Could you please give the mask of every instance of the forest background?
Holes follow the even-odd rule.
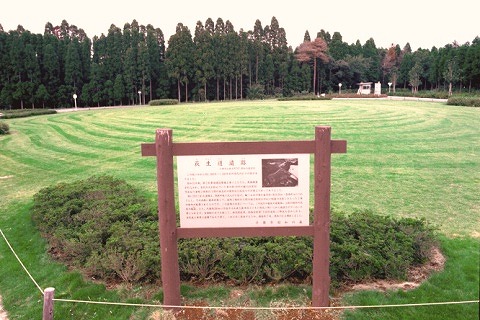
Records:
[[[19,25],[16,30],[5,32],[0,24],[0,108],[60,108],[74,106],[73,94],[77,94],[79,107],[145,104],[154,99],[173,98],[183,101],[222,101],[248,98],[290,96],[300,94],[338,93],[341,82],[342,93],[355,92],[359,82],[381,82],[385,91],[409,90],[413,95],[419,90],[458,92],[473,92],[480,89],[480,38],[461,44],[454,42],[438,48],[412,50],[409,43],[404,45],[394,44],[387,48],[378,48],[372,37],[363,44],[358,40],[350,44],[344,42],[340,32],[330,33],[322,29],[313,37],[306,30],[303,43],[294,48],[287,43],[286,32],[274,16],[264,28],[258,19],[251,31],[237,30],[230,21],[206,19],[205,23],[198,21],[193,33],[182,23],[177,24],[175,33],[166,41],[162,30],[151,25],[144,26],[134,20],[120,28],[112,24],[107,33],[90,39],[82,29],[63,20],[58,27],[46,22],[44,34],[33,34]]]

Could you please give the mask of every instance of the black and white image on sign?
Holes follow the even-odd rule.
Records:
[[[298,158],[282,158],[278,159],[262,159],[262,187],[266,188],[273,187],[294,187],[298,186],[299,182],[298,177]]]

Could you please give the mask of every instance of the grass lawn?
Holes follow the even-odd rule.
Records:
[[[156,128],[171,128],[176,142],[209,141],[283,140],[311,140],[317,125],[331,125],[333,139],[347,139],[348,154],[334,154],[332,161],[332,208],[347,212],[367,208],[378,213],[392,216],[424,218],[442,233],[442,244],[448,259],[445,272],[438,274],[418,289],[407,293],[397,292],[386,295],[375,293],[357,294],[344,301],[349,304],[399,303],[403,301],[437,302],[451,300],[478,300],[480,216],[480,109],[448,106],[430,102],[334,100],[293,102],[263,101],[179,105],[175,106],[86,110],[44,116],[7,120],[12,134],[0,137],[0,226],[42,288],[52,286],[56,288],[56,297],[122,301],[136,298],[135,292],[107,291],[103,286],[86,283],[78,275],[51,261],[45,252],[45,245],[31,223],[29,213],[33,195],[41,188],[64,181],[83,179],[95,174],[107,174],[123,179],[140,188],[155,201],[156,193],[155,158],[141,158],[140,143],[153,142]],[[31,319],[41,314],[42,299],[38,291],[15,262],[4,241],[0,239],[0,292],[6,309],[14,319]],[[75,318],[128,319],[132,313],[135,319],[145,318],[149,311],[130,308],[107,308],[56,303],[55,313],[61,318]],[[412,319],[428,316],[438,319],[452,319],[466,309],[466,319],[478,317],[478,304],[471,306],[450,306],[436,318],[432,307],[409,310]],[[396,318],[394,311],[349,312],[348,317],[363,317]]]

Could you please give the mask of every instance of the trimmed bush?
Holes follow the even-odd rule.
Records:
[[[405,89],[397,88],[395,94],[392,90],[388,95],[389,96],[412,97],[413,96],[419,98],[441,99],[447,99],[449,98],[448,91],[440,90],[421,90],[414,94],[412,92],[410,89]]]
[[[106,176],[96,176],[86,180],[69,183],[62,183],[58,185],[40,190],[34,197],[33,220],[49,243],[50,251],[54,256],[70,265],[84,269],[89,276],[107,279],[119,279],[125,282],[131,282],[153,280],[158,278],[159,261],[158,246],[157,218],[149,201],[136,190],[124,181]]]
[[[8,119],[26,117],[42,115],[50,114],[54,114],[58,112],[56,110],[48,109],[16,109],[14,110],[8,110],[4,111],[4,115],[1,118]]]
[[[6,122],[0,121],[0,135],[2,135],[9,134],[9,130],[10,130],[9,126]]]
[[[346,93],[344,94],[329,94],[326,96],[332,98],[330,99],[337,98],[342,98],[355,99],[370,98],[368,99],[377,98],[386,98],[387,96],[386,94],[382,94],[378,95],[374,94],[364,94],[350,93]]]
[[[174,105],[178,104],[178,100],[174,99],[160,99],[156,100],[151,100],[149,103],[150,106],[155,106],[170,105]]]
[[[348,282],[357,282],[368,279],[406,279],[408,268],[424,263],[429,257],[430,248],[437,244],[433,229],[423,220],[406,218],[398,219],[376,215],[369,211],[362,211],[349,215],[334,213],[331,219],[331,242],[330,273],[333,286]],[[313,246],[311,237],[270,237],[266,238],[196,239],[181,240],[179,244],[180,256],[180,268],[183,280],[203,281],[208,280],[233,280],[239,284],[290,281],[304,281],[310,278],[312,270],[312,256]]]
[[[332,280],[338,283],[347,282],[356,282],[368,279],[405,279],[409,267],[421,264],[428,260],[430,249],[437,244],[433,228],[429,227],[424,220],[413,219],[409,218],[394,219],[390,217],[376,215],[369,211],[361,211],[350,215],[334,214],[331,220],[331,267],[330,272]]]
[[[284,97],[277,99],[280,101],[297,101],[316,100],[332,100],[332,98],[328,96],[318,96],[311,94],[307,94],[309,95],[299,95],[288,97]]]
[[[122,281],[127,283],[159,280],[160,258],[157,217],[154,208],[133,188],[125,182],[111,177],[102,176],[71,183],[64,183],[43,189],[34,196],[33,219],[50,244],[50,252],[59,259],[84,271],[87,275],[108,280]],[[333,285],[370,279],[404,279],[410,267],[425,262],[432,247],[436,242],[433,229],[422,220],[404,218],[398,219],[376,215],[367,210],[348,215],[337,213],[331,215],[331,244],[330,273]],[[311,278],[313,249],[311,237],[263,237],[265,238],[182,239],[178,242],[181,279],[185,281],[201,282],[210,281],[227,281],[239,284],[254,283],[258,284],[285,281],[302,282]]]
[[[475,107],[480,107],[480,97],[450,97],[447,102],[448,105],[460,106]]]

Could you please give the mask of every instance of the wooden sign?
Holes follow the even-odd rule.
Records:
[[[289,236],[313,236],[312,306],[316,307],[329,306],[329,256],[331,153],[346,153],[346,140],[331,140],[331,127],[315,127],[315,140],[302,141],[238,142],[190,143],[174,143],[171,129],[157,129],[155,143],[142,145],[142,156],[156,156],[157,160],[158,209],[161,258],[161,271],[164,295],[164,306],[179,307],[181,302],[177,239],[184,238]],[[219,194],[221,188],[214,183],[221,183],[230,185],[229,181],[239,181],[237,187],[230,188],[237,198],[242,197],[239,188],[255,186],[255,191],[247,192],[245,198],[237,201],[239,207],[244,207],[245,212],[264,205],[256,202],[270,201],[274,198],[281,198],[271,217],[262,217],[267,214],[264,210],[261,217],[257,216],[242,219],[249,222],[244,224],[229,224],[225,227],[212,226],[201,217],[202,223],[188,223],[188,216],[195,216],[194,211],[199,210],[203,216],[208,212],[212,215],[234,215],[231,202],[214,201],[215,205],[202,209],[202,203],[209,199],[205,196],[190,198],[193,202],[188,202],[188,192],[205,190],[199,187],[211,185]],[[303,172],[306,159],[305,154],[314,154],[314,221],[312,225],[306,224],[303,217],[296,221],[285,220],[281,210],[285,210],[286,202],[302,202],[287,210],[297,210],[302,211],[305,192],[300,185],[304,179],[308,180]],[[175,204],[173,156],[181,160],[178,175],[181,186],[180,197],[184,197],[184,211],[189,213],[183,218],[185,226],[177,227]],[[201,170],[195,171],[190,167],[198,162],[198,166],[218,165],[229,165],[232,160],[234,165],[244,158],[246,169],[204,171],[208,178],[200,178]],[[224,179],[221,172],[249,172],[258,174],[253,180]],[[274,196],[275,190],[281,190],[285,192]],[[291,166],[298,165],[297,171]],[[248,164],[253,160],[256,164]]]

